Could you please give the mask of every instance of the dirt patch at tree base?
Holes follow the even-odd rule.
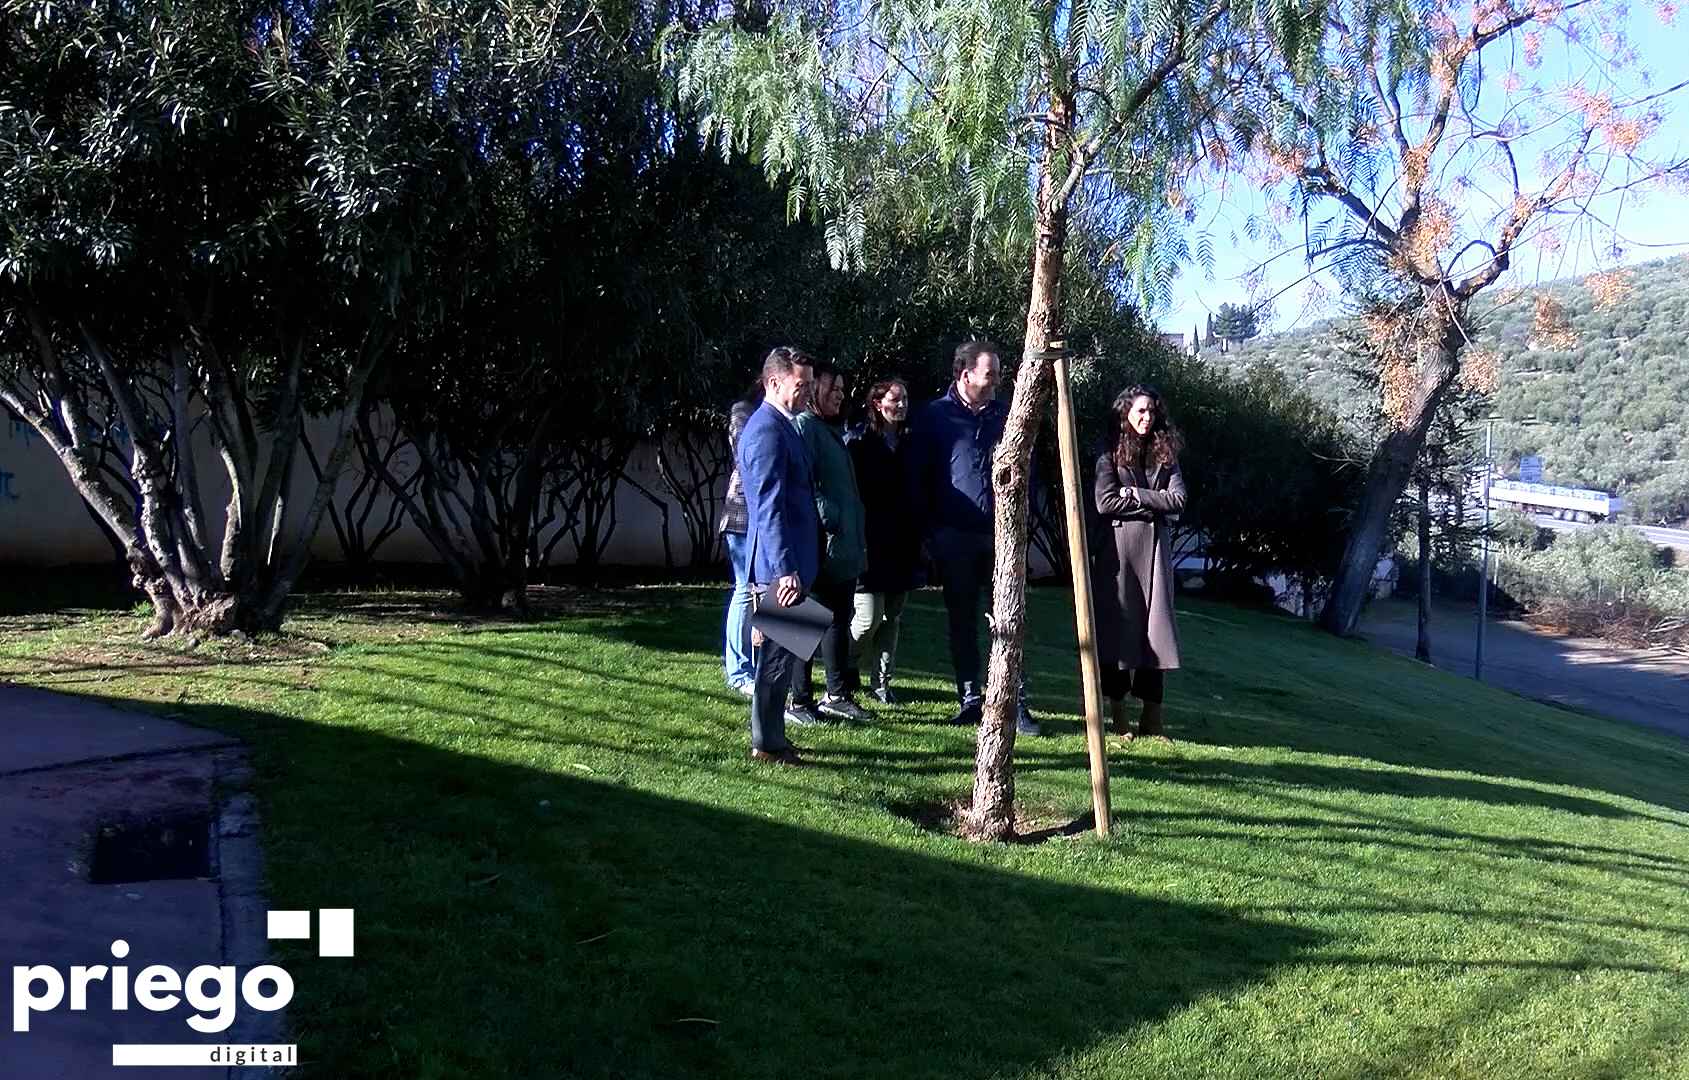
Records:
[[[1051,807],[1030,807],[1016,803],[1014,835],[1006,842],[1018,844],[1038,844],[1053,840],[1083,835],[1094,830],[1094,816],[1088,812],[1075,817]],[[975,840],[966,827],[966,816],[971,807],[971,798],[966,796],[953,800],[888,803],[886,809],[892,814],[915,825],[925,831],[968,840]]]

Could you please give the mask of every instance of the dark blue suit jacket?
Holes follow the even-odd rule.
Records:
[[[995,526],[995,497],[992,481],[992,460],[1005,431],[1009,408],[1004,400],[996,397],[977,413],[962,401],[953,383],[946,393],[925,406],[913,419],[909,439],[911,505],[918,515],[920,533],[932,546],[931,554],[941,561],[952,556],[953,542],[972,539],[990,546]],[[1029,496],[1036,505],[1040,482],[1036,450],[1029,471]]]
[[[941,528],[988,535],[994,532],[994,496],[991,477],[991,460],[1005,428],[1008,406],[995,398],[977,413],[962,402],[953,384],[945,394],[930,403],[917,414],[911,426],[912,468],[918,491],[916,506],[922,511],[927,535]]]
[[[737,452],[737,462],[748,513],[748,531],[751,547],[750,581],[767,586],[783,576],[795,574],[806,593],[814,583],[820,568],[820,525],[813,486],[811,461],[805,444],[793,425],[771,404],[765,401],[753,414],[741,434]]]

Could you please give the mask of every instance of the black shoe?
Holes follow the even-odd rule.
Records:
[[[948,721],[951,725],[962,726],[978,726],[982,718],[983,702],[971,702],[963,704],[959,712]]]
[[[882,704],[889,706],[893,706],[898,704],[899,700],[889,685],[883,685],[872,690],[873,696]]]
[[[817,710],[821,715],[849,723],[864,724],[871,722],[872,716],[847,697],[829,695],[822,698]]]
[[[1041,727],[1028,710],[1022,708],[1017,715],[1016,730],[1019,735],[1038,736],[1042,734]]]
[[[822,726],[825,722],[810,705],[793,704],[784,710],[784,719],[786,724],[802,727]]]

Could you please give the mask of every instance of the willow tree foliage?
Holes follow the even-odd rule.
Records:
[[[1167,296],[1175,267],[1192,253],[1183,237],[1182,178],[1209,143],[1231,144],[1221,104],[1271,44],[1282,57],[1308,53],[1320,24],[1292,4],[1229,0],[1063,0],[1029,4],[987,0],[891,0],[780,6],[765,18],[730,17],[667,37],[663,53],[681,103],[698,110],[704,130],[725,152],[750,154],[788,194],[788,212],[821,220],[835,265],[858,267],[871,220],[893,220],[910,230],[966,226],[974,251],[1029,252],[1031,272],[1022,350],[1007,429],[993,464],[997,538],[989,683],[978,745],[970,829],[983,838],[1013,833],[1013,710],[1023,657],[1029,461],[1050,388],[1051,342],[1062,339],[1062,278],[1070,231],[1077,222],[1109,238],[1106,260],[1122,286],[1150,305]]]
[[[1369,481],[1322,624],[1335,633],[1352,632],[1395,508],[1441,402],[1458,380],[1480,390],[1494,387],[1495,354],[1474,349],[1473,298],[1501,282],[1528,251],[1551,274],[1572,243],[1612,260],[1625,254],[1618,218],[1645,191],[1689,177],[1689,158],[1651,153],[1651,141],[1671,97],[1686,85],[1653,86],[1624,30],[1629,8],[1617,0],[1431,0],[1425,3],[1328,0],[1313,65],[1301,53],[1233,104],[1234,126],[1255,130],[1253,182],[1286,195],[1305,225],[1307,258],[1316,269],[1332,269],[1362,300],[1368,352],[1377,368],[1388,429],[1370,463]],[[1548,342],[1565,331],[1557,311],[1539,304],[1537,336]]]

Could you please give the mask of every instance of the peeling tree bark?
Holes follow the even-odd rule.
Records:
[[[1026,581],[1029,544],[1029,483],[1033,450],[1050,391],[1049,343],[1059,337],[1061,284],[1067,227],[1067,206],[1053,170],[1072,110],[1071,97],[1052,102],[1052,114],[1061,120],[1047,125],[1047,142],[1038,195],[1032,288],[1020,367],[1002,439],[994,455],[991,475],[995,500],[995,553],[988,680],[982,721],[978,730],[973,798],[964,823],[969,834],[977,839],[1002,840],[1015,835],[1013,758],[1026,629]]]

